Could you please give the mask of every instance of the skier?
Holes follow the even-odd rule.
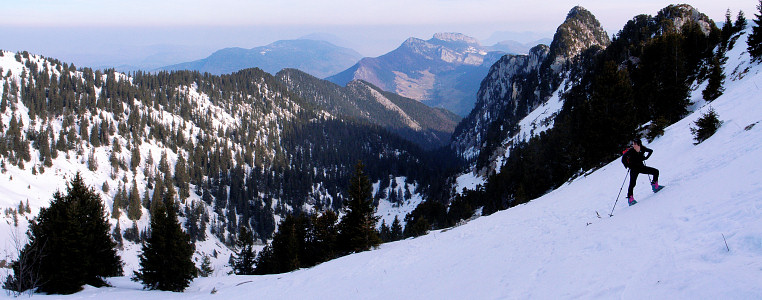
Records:
[[[630,168],[630,182],[628,192],[628,204],[631,206],[637,203],[633,196],[633,190],[635,186],[638,175],[642,173],[653,175],[653,180],[651,183],[652,191],[655,193],[664,188],[658,184],[659,171],[657,169],[650,167],[644,165],[644,160],[647,160],[653,152],[653,150],[643,146],[640,139],[633,140],[630,148],[626,149],[623,153],[622,162],[626,168]]]

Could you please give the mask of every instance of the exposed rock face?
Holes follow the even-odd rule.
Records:
[[[456,129],[453,135],[452,146],[461,156],[469,160],[479,160],[477,164],[485,164],[490,155],[505,146],[500,143],[516,132],[518,122],[535,108],[548,100],[554,91],[558,89],[565,71],[579,54],[592,47],[606,48],[610,43],[608,35],[593,15],[584,8],[577,6],[570,11],[565,21],[558,28],[550,46],[539,45],[531,49],[529,55],[506,55],[492,66],[487,76],[482,82],[478,93],[475,107]]]
[[[588,11],[580,6],[575,6],[569,13],[564,23],[559,26],[554,36],[553,41],[550,46],[551,67],[558,72],[564,63],[575,57],[583,51],[593,46],[607,47],[610,43],[608,35],[602,27],[597,19]]]
[[[482,81],[482,85],[478,93],[476,106],[469,115],[455,130],[452,143],[458,153],[468,159],[474,159],[479,153],[488,134],[489,128],[507,114],[514,115],[520,110],[525,110],[527,99],[527,94],[534,95],[534,87],[524,84],[529,81],[538,82],[538,71],[549,54],[549,47],[545,45],[539,45],[531,49],[529,55],[506,55],[493,65],[487,77]]]
[[[696,23],[704,34],[708,36],[711,32],[713,22],[709,17],[695,9],[695,8],[687,4],[681,4],[679,5],[671,5],[661,10],[658,14],[656,18],[662,32],[674,31],[681,34],[683,27],[687,24]],[[659,22],[663,20],[668,22]]]

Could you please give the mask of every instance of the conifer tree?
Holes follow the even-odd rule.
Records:
[[[725,21],[721,30],[721,36],[720,51],[723,52],[729,50],[729,46],[730,38],[734,32],[734,27],[731,18],[731,13],[729,9],[727,9],[725,17]]]
[[[24,282],[30,282],[20,278],[31,274],[20,274],[17,262],[29,255],[39,257],[34,263],[40,277],[39,286],[22,286],[21,291],[32,288],[39,287],[38,291],[49,293],[73,293],[78,291],[86,284],[98,287],[106,285],[105,277],[122,275],[122,264],[115,248],[116,244],[111,238],[110,229],[104,210],[104,205],[97,193],[91,188],[87,187],[79,173],[67,184],[67,194],[56,192],[49,208],[42,208],[37,218],[31,221],[28,234],[29,242],[20,253],[20,257],[13,266],[15,279]]]
[[[0,98],[0,113],[4,113],[6,109],[8,101],[8,96],[9,92],[8,91],[9,87],[7,81],[4,83],[2,95]]]
[[[734,24],[734,28],[736,32],[740,32],[744,30],[748,23],[745,17],[745,15],[743,11],[739,11],[736,20]]]
[[[153,201],[158,202],[151,214],[151,230],[149,238],[143,243],[142,252],[139,256],[140,264],[139,271],[134,272],[133,280],[141,282],[146,289],[154,289],[179,292],[184,290],[196,276],[196,268],[192,260],[192,256],[194,252],[194,247],[188,235],[183,232],[177,218],[174,201],[167,201],[163,203],[158,198]]]
[[[135,172],[140,163],[141,159],[139,146],[135,145],[132,148],[131,152],[131,156],[130,165],[132,171]]]
[[[232,266],[236,275],[253,275],[255,270],[254,266],[256,258],[256,254],[253,248],[254,244],[253,236],[249,230],[245,227],[241,227],[235,247],[236,250],[232,258],[233,262]]]
[[[119,209],[121,200],[119,191],[117,191],[113,199],[111,218],[119,220],[121,213]]]
[[[180,199],[184,201],[186,199],[190,196],[190,189],[189,184],[190,178],[187,171],[186,160],[182,154],[178,154],[178,158],[175,167],[175,183],[179,188],[179,193]]]
[[[400,240],[403,238],[403,229],[399,219],[396,215],[395,218],[392,224],[390,229],[391,233],[391,241],[395,241]]]
[[[144,208],[149,209],[150,209],[151,197],[150,199],[148,187],[146,188],[144,192],[143,198],[141,203]],[[150,211],[149,212],[150,214]]]
[[[154,181],[154,188],[153,193],[151,198],[150,207],[149,211],[152,213],[161,202],[163,198],[164,192],[164,188],[163,181],[159,175],[157,175],[157,177]]]
[[[98,164],[95,155],[94,148],[93,148],[88,156],[87,165],[88,163],[88,169],[91,171],[96,171],[98,168]]]
[[[313,261],[308,262],[308,265],[315,265],[321,262],[327,261],[336,257],[337,255],[337,251],[336,247],[338,232],[338,216],[332,210],[328,210],[318,217],[313,216],[313,229],[307,242],[308,251],[313,259]]]
[[[132,220],[137,220],[141,218],[142,214],[142,208],[141,203],[140,194],[137,187],[137,182],[133,177],[132,187],[129,196],[129,201],[127,217]]]
[[[121,246],[123,243],[123,238],[120,225],[120,223],[117,219],[116,225],[112,233],[112,237],[117,244],[117,245]]]
[[[203,277],[207,277],[212,275],[214,271],[212,267],[211,266],[211,260],[209,255],[204,255],[202,261],[201,265],[199,269],[199,276]]]
[[[713,135],[719,128],[722,124],[722,121],[720,121],[718,115],[714,109],[710,108],[701,118],[694,122],[695,128],[693,127],[690,128],[696,142],[693,144],[698,144],[704,141]]]
[[[757,6],[758,13],[754,15],[757,17],[753,20],[754,24],[752,27],[752,32],[748,36],[747,42],[748,44],[748,51],[753,61],[758,61],[762,60],[762,0],[760,0]]]
[[[711,58],[708,82],[706,89],[702,91],[703,99],[710,102],[716,99],[724,93],[724,89],[723,84],[724,84],[725,76],[723,73],[723,69],[721,59],[717,56],[722,55],[719,53]]]
[[[381,243],[376,230],[376,224],[379,218],[374,216],[374,210],[372,198],[372,187],[368,178],[365,174],[363,165],[360,161],[355,167],[355,173],[350,182],[348,194],[350,198],[344,202],[347,213],[343,216],[339,225],[339,233],[338,238],[339,248],[342,252],[347,254],[357,252],[365,251]]]
[[[391,232],[390,228],[385,222],[385,220],[382,220],[382,223],[380,227],[379,233],[379,237],[384,243],[392,241],[391,240]]]

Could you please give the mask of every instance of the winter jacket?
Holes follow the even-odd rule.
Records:
[[[627,168],[638,168],[644,166],[644,161],[648,159],[654,151],[644,146],[640,146],[641,150],[640,152],[635,151],[635,149],[631,147],[627,149],[623,152],[622,161],[623,165]]]

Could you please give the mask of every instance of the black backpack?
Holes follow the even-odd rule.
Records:
[[[628,152],[633,149],[631,148],[627,148],[622,152],[623,154],[621,161],[623,163],[624,167],[629,169],[630,167],[630,161],[631,153]]]

